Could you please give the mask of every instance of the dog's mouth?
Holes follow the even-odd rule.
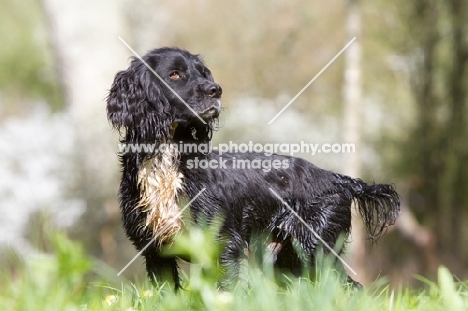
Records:
[[[199,114],[200,117],[206,120],[208,119],[217,118],[219,115],[221,111],[221,102],[218,98],[215,103],[211,106],[200,113]]]
[[[205,122],[210,122],[219,117],[221,110],[221,102],[218,98],[214,101],[212,101],[207,105],[200,105],[196,106],[190,111],[185,111],[183,116],[176,117],[173,122],[184,126],[185,128],[191,124],[196,124],[201,123],[201,119]]]
[[[219,109],[215,108],[216,107],[212,107],[199,114],[203,119],[210,119],[216,117],[218,117],[220,112]]]

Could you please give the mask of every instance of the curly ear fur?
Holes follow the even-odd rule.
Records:
[[[172,117],[170,113],[170,107],[168,102],[160,88],[160,83],[139,59],[134,59],[127,70],[118,72],[111,87],[107,100],[107,117],[115,129],[119,130],[125,128],[127,138],[130,138],[132,142],[160,142],[168,139],[172,121]]]

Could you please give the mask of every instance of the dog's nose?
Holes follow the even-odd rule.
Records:
[[[222,89],[219,84],[213,83],[208,84],[210,85],[205,86],[205,94],[211,97],[216,98],[220,98],[222,93]]]

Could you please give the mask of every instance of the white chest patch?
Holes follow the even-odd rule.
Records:
[[[145,161],[138,172],[138,184],[140,189],[141,197],[137,207],[147,213],[146,220],[144,225],[153,231],[154,236],[159,236],[156,240],[160,243],[170,240],[177,233],[182,229],[182,217],[179,215],[180,209],[177,203],[182,185],[183,176],[179,169],[178,151],[174,148],[166,148],[167,150],[158,154],[153,158]]]

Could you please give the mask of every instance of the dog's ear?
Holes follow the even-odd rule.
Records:
[[[145,74],[143,66],[139,65],[135,59],[127,70],[118,72],[115,77],[108,96],[107,99],[107,116],[114,128],[119,129],[122,127],[130,128],[138,126],[145,111],[146,100],[146,96],[141,76]]]
[[[119,130],[123,127],[128,131],[139,130],[138,138],[142,140],[159,140],[168,134],[172,123],[169,104],[160,88],[157,78],[146,67],[140,60],[134,59],[127,70],[118,72],[116,75],[107,98],[107,117],[113,127]]]

